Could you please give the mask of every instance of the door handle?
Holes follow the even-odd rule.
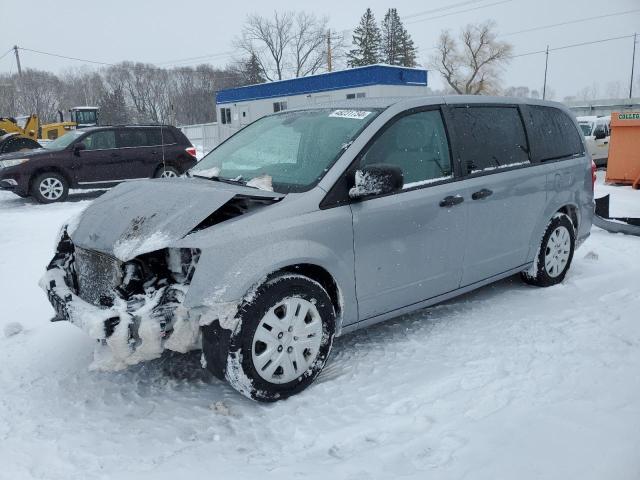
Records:
[[[449,207],[457,205],[463,202],[464,201],[463,197],[459,195],[454,195],[456,196],[448,196],[443,199],[439,202],[440,207]]]
[[[493,194],[493,191],[488,189],[484,188],[472,194],[472,198],[473,200],[477,200],[482,199],[488,197]]]

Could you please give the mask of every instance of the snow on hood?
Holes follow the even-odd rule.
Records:
[[[145,180],[125,182],[95,200],[82,214],[73,232],[69,232],[73,241],[79,247],[99,251],[115,257],[122,261],[127,261],[140,255],[167,247],[185,236],[210,215],[234,197],[241,196],[278,199],[284,195],[245,187],[219,183],[210,180],[177,178],[171,179]]]

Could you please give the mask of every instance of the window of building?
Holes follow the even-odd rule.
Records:
[[[277,102],[274,102],[273,105],[273,111],[276,113],[285,110],[287,110],[287,101],[281,101]]]
[[[452,173],[451,161],[448,143],[441,115],[439,110],[431,110],[404,116],[399,119],[383,132],[365,153],[360,162],[361,166],[381,163],[394,165],[401,168],[403,175],[405,189],[410,188],[438,179],[451,177]]]
[[[483,170],[504,167],[529,162],[529,150],[523,123],[517,107],[507,107],[465,106],[452,109],[455,124],[455,128],[458,133],[460,156],[468,174]]]
[[[221,108],[220,111],[220,120],[222,124],[231,124],[231,108]]]
[[[532,134],[532,142],[535,158],[540,161],[550,160],[584,154],[584,150],[582,141],[573,121],[565,112],[557,108],[542,106],[530,106],[527,108],[528,114],[527,120]]]
[[[366,97],[366,93],[364,92],[357,92],[355,93],[350,93],[346,94],[346,99],[349,99],[364,98]]]

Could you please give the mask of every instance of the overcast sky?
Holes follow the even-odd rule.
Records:
[[[640,30],[640,11],[624,15],[604,17],[613,13],[640,9],[640,0],[488,0],[472,2],[436,0],[431,2],[414,0],[371,0],[367,2],[336,0],[309,2],[290,0],[250,1],[228,1],[110,0],[106,2],[54,2],[37,0],[29,2],[28,12],[21,8],[1,9],[0,36],[0,56],[16,43],[21,47],[110,63],[130,60],[166,64],[175,60],[213,54],[224,54],[206,59],[207,63],[222,66],[231,60],[232,40],[237,36],[248,13],[272,14],[274,10],[303,10],[330,17],[330,27],[339,32],[355,27],[366,7],[370,6],[379,21],[389,6],[395,6],[402,17],[406,17],[406,26],[419,49],[419,62],[426,64],[441,30],[450,29],[456,33],[467,23],[493,19],[501,35],[527,29],[591,17],[601,17],[593,20],[503,37],[513,43],[515,54],[544,50],[548,43],[551,48],[630,34]],[[606,96],[613,82],[619,82],[622,94],[628,94],[633,41],[629,38],[557,51],[550,53],[548,83],[558,100],[595,84],[601,97]],[[532,89],[541,89],[544,75],[544,54],[514,58],[504,73],[503,86],[527,86]],[[21,51],[22,66],[59,72],[70,67],[98,68],[80,62]],[[16,71],[14,55],[8,55],[0,60],[0,72]],[[412,15],[462,3],[466,5],[420,16]],[[429,80],[432,88],[441,88],[442,82],[434,71]],[[640,59],[640,44],[636,58]],[[472,9],[463,13],[450,13]],[[635,70],[640,74],[640,64]]]

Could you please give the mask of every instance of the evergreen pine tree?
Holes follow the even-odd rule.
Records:
[[[252,53],[248,60],[244,64],[242,70],[243,77],[243,81],[247,84],[256,84],[263,83],[266,81],[261,67],[258,59],[255,53]]]
[[[400,52],[401,48],[403,27],[396,8],[390,8],[385,15],[382,25],[382,61],[390,65],[400,65],[401,57]]]
[[[118,86],[112,92],[106,91],[101,95],[99,103],[100,115],[100,120],[101,124],[112,125],[118,125],[130,123],[130,116],[122,87]]]
[[[359,26],[354,30],[353,37],[353,45],[356,47],[347,53],[347,62],[349,67],[357,67],[380,63],[381,34],[376,22],[373,13],[369,7],[366,11],[361,18]]]
[[[399,60],[398,64],[407,67],[415,67],[416,65],[417,50],[411,37],[407,30],[402,26],[402,32],[399,43]]]

